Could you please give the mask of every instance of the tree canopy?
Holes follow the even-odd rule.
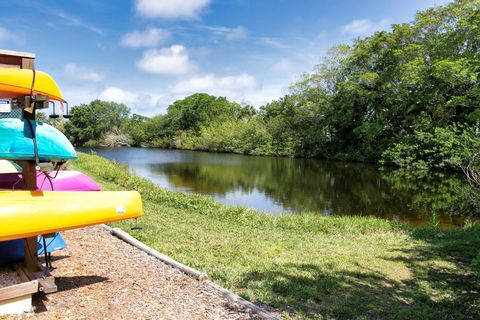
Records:
[[[292,85],[288,94],[260,107],[258,111],[251,106],[238,104],[221,97],[198,93],[172,103],[165,114],[147,118],[136,115],[129,117],[129,110],[124,105],[94,101],[89,105],[82,105],[72,109],[73,120],[65,127],[68,136],[77,144],[100,140],[103,135],[115,128],[125,130],[134,145],[154,146],[253,154],[321,158],[375,162],[419,169],[456,169],[480,147],[478,136],[480,129],[480,2],[476,0],[457,0],[446,5],[419,12],[411,23],[393,24],[390,31],[380,31],[368,37],[355,40],[352,44],[334,47],[313,72],[307,73]]]
[[[71,113],[71,119],[65,125],[65,135],[76,145],[83,145],[87,144],[96,145],[108,132],[119,132],[125,129],[125,122],[128,118],[131,110],[123,104],[119,104],[114,102],[109,102],[96,100],[88,104],[83,104],[72,108]]]

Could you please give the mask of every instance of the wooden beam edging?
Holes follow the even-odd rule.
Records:
[[[102,223],[102,227],[108,231],[113,235],[141,250],[151,255],[165,263],[200,281],[203,281],[211,287],[218,291],[227,299],[232,302],[240,304],[263,319],[272,320],[278,320],[278,318],[266,310],[239,296],[220,286],[214,282],[209,280],[207,274],[199,271],[183,264],[159,252],[136,239],[121,229],[119,228],[112,228]]]
[[[112,228],[105,224],[101,224],[102,227],[109,232],[112,233],[113,228]]]
[[[260,318],[270,320],[278,320],[278,318],[263,308],[239,296],[224,288],[220,286],[216,283],[209,280],[205,282],[215,289],[221,292],[222,295],[232,302],[240,304],[245,307],[251,310],[253,313],[257,314]]]
[[[199,271],[183,264],[161,253],[141,242],[122,230],[118,228],[113,228],[111,233],[119,238],[141,250],[155,257],[163,262],[180,270],[186,274],[191,276],[200,281],[208,280],[207,274]]]
[[[37,292],[39,287],[38,282],[37,280],[32,280],[32,281],[20,283],[20,284],[13,285],[6,287],[0,288],[0,302],[15,298],[20,297],[27,295],[30,295]]]

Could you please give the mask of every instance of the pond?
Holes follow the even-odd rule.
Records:
[[[466,184],[462,176],[453,174],[430,177],[423,179],[405,177],[392,169],[381,170],[376,165],[336,162],[313,159],[300,159],[250,156],[229,154],[142,148],[95,148],[81,151],[93,150],[99,155],[126,165],[132,171],[164,188],[174,191],[204,194],[223,204],[249,207],[271,214],[313,212],[323,215],[371,215],[405,222],[417,226],[435,222],[442,226],[461,224],[462,218],[453,218],[445,213],[454,203],[460,189],[465,188]]]

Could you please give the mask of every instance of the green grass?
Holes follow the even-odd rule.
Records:
[[[210,278],[253,302],[271,306],[283,313],[285,317],[328,319],[473,319],[480,317],[480,226],[476,224],[461,228],[441,229],[432,228],[412,229],[407,226],[375,218],[353,217],[326,217],[310,214],[280,216],[275,218],[246,208],[223,206],[204,196],[169,192],[146,180],[129,173],[124,167],[96,156],[79,153],[79,159],[71,163],[71,167],[92,176],[107,190],[138,190],[142,195],[145,215],[137,222],[142,231],[131,231],[134,221],[114,223],[145,243],[183,263],[208,273]]]

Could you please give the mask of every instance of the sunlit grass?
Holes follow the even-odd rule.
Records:
[[[130,173],[124,167],[99,157],[80,153],[78,160],[72,163],[73,168],[89,174],[101,184],[105,190],[139,190],[144,202],[144,216],[137,223],[143,230],[131,231],[136,222],[130,221],[115,224],[156,249],[188,265],[208,273],[209,277],[254,302],[271,306],[287,315],[302,318],[356,318],[360,319],[381,318],[414,319],[475,318],[480,316],[480,286],[474,261],[480,246],[480,226],[474,225],[464,228],[442,230],[434,228],[412,229],[407,226],[371,217],[322,217],[314,214],[284,215],[276,218],[245,208],[223,206],[204,196],[170,192]]]

